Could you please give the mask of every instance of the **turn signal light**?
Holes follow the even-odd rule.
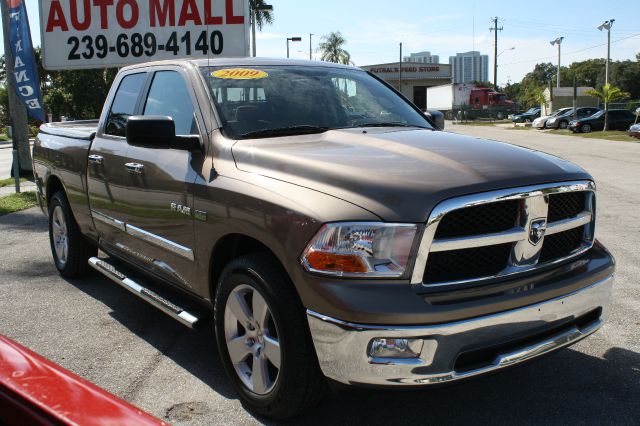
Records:
[[[307,263],[312,269],[320,271],[338,271],[350,273],[364,273],[368,271],[368,267],[364,263],[360,256],[353,254],[343,254],[329,253],[317,251],[313,251],[307,254],[306,259]]]

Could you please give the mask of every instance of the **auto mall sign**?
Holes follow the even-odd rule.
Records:
[[[54,70],[65,69],[116,67],[153,60],[184,58],[203,58],[248,56],[249,5],[247,0],[40,0],[41,33],[45,68]]]

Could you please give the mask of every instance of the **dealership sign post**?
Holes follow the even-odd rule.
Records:
[[[42,41],[45,68],[52,70],[115,67],[155,60],[187,58],[241,57],[249,55],[249,6],[247,0],[40,0],[40,9]]]

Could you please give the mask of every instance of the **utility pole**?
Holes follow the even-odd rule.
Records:
[[[561,78],[560,74],[561,60],[561,44],[564,38],[565,37],[560,37],[550,42],[552,46],[557,44],[558,48],[558,58],[557,77],[557,88],[561,88]]]
[[[18,97],[15,91],[14,70],[14,61],[9,38],[9,20],[7,2],[4,0],[0,0],[4,39],[5,61],[5,67],[9,105],[12,121],[13,163],[13,171],[15,182],[15,188],[16,192],[20,192],[20,171],[31,171],[31,159],[29,151],[28,120],[26,107]]]
[[[312,60],[312,36],[315,34],[310,33],[309,36],[309,60]]]
[[[399,46],[400,46],[399,63],[399,92],[402,93],[402,65],[403,61],[402,54],[402,46],[403,48],[402,41]]]
[[[498,17],[492,18],[493,26],[489,31],[494,31],[494,89],[498,90],[497,89],[497,85],[498,55],[498,31],[502,31],[504,27],[498,27]]]

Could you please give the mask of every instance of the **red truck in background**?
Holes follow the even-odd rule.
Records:
[[[431,110],[438,110],[445,114],[445,119],[462,118],[468,119],[483,118],[505,119],[508,115],[516,112],[516,106],[514,102],[507,99],[505,94],[497,92],[491,88],[485,87],[480,87],[474,84],[466,83],[464,84],[453,84],[431,87],[427,89],[427,108]]]

